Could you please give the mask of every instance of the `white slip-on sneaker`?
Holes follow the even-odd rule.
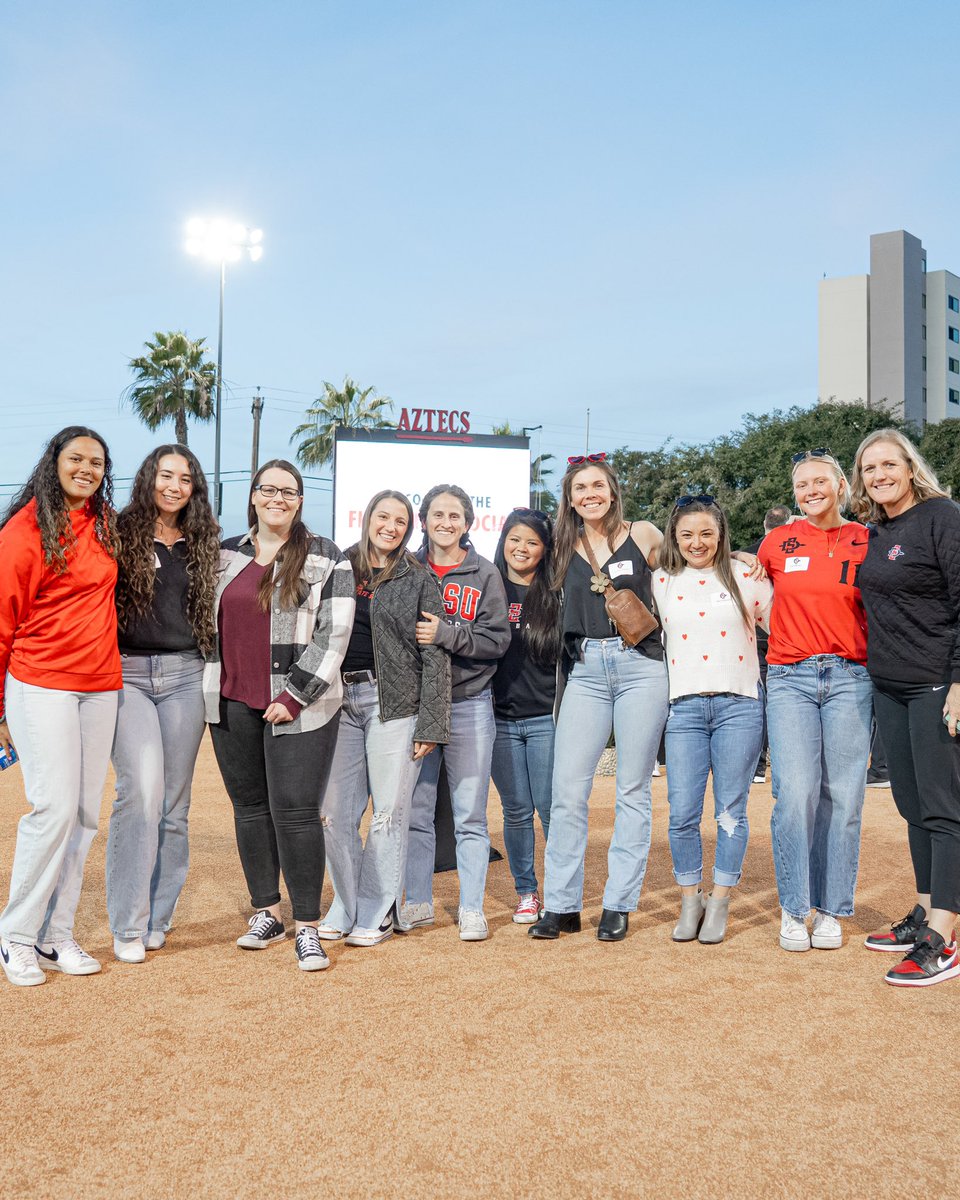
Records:
[[[434,924],[434,907],[432,902],[421,902],[419,903],[406,903],[401,906],[400,919],[400,925],[405,930]]]
[[[808,951],[811,947],[811,942],[805,921],[795,917],[786,911],[782,910],[781,928],[779,938],[780,946],[786,951]]]
[[[812,947],[822,949],[837,949],[842,947],[842,929],[835,916],[815,910],[814,914],[811,941]]]
[[[9,982],[16,986],[34,986],[42,984],[46,981],[44,973],[39,966],[33,946],[9,941],[5,938],[0,938],[0,963]]]
[[[393,914],[391,910],[386,916],[379,927],[373,929],[357,927],[345,938],[345,944],[355,946],[375,946],[390,938],[394,932]]]
[[[143,939],[143,943],[145,950],[150,951],[158,950],[164,947],[166,940],[166,934],[162,931],[156,930],[152,930],[147,932]]]
[[[83,950],[73,938],[39,944],[35,948],[39,965],[45,970],[54,970],[70,975],[83,976],[98,973],[102,970],[100,962]]]
[[[318,935],[321,940],[336,941],[342,939],[345,935],[344,931],[336,927],[321,920],[317,928]]]
[[[488,937],[488,927],[486,919],[482,911],[476,910],[466,910],[461,908],[458,913],[459,932],[460,940],[465,941],[482,941]]]
[[[114,953],[117,960],[126,963],[142,963],[146,957],[144,939],[138,938],[126,940],[115,937],[113,941]]]

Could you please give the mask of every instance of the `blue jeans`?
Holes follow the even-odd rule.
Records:
[[[580,912],[583,902],[584,864],[588,833],[588,806],[597,764],[613,727],[617,749],[616,800],[614,830],[608,853],[608,876],[603,897],[604,909],[626,912],[637,909],[650,845],[652,808],[651,777],[668,708],[666,665],[625,646],[618,638],[584,640],[582,658],[574,664],[564,692],[557,723],[550,833],[545,852],[545,909],[557,913]]]
[[[193,773],[205,726],[202,684],[204,662],[199,652],[174,652],[151,656],[124,655],[122,663],[124,688],[120,696],[112,755],[116,776],[116,796],[111,810],[106,860],[106,895],[110,927],[115,937],[130,940],[154,931],[167,932],[188,872],[188,821]]]
[[[19,755],[25,793],[31,809],[19,820],[10,885],[9,903],[0,917],[0,932],[7,940],[29,945],[72,938],[74,917],[81,890],[85,862],[96,832],[116,719],[118,692],[72,692],[24,684],[8,672],[5,684],[5,706],[10,733]]]
[[[376,929],[395,906],[399,914],[406,864],[411,797],[422,765],[412,759],[417,715],[381,722],[377,686],[370,682],[346,684],[338,734],[330,775],[321,807],[328,867],[334,889],[334,900],[323,921],[348,934],[353,928]],[[358,830],[370,797],[374,808],[365,846]]]
[[[437,788],[441,759],[446,763],[453,814],[460,893],[460,908],[482,912],[490,845],[486,814],[495,726],[492,705],[492,693],[489,689],[476,697],[452,703],[450,740],[424,760],[412,800],[406,881],[407,903],[431,902],[435,855],[435,819]]]
[[[839,918],[852,915],[859,860],[860,829],[872,719],[872,685],[865,667],[833,655],[819,655],[791,665],[769,664],[767,714],[770,748],[779,789],[770,824],[780,906],[796,918],[804,919],[812,908]]]
[[[554,754],[555,724],[551,714],[509,720],[497,718],[492,763],[492,777],[501,799],[504,817],[504,841],[517,892],[521,894],[537,892],[537,884],[534,865],[534,813],[538,813],[545,840],[549,834]]]
[[[733,887],[740,882],[749,833],[747,806],[749,791],[763,739],[764,702],[737,694],[682,696],[671,703],[666,730],[669,814],[669,837],[675,879],[680,886],[698,885],[702,879],[703,857],[700,829],[707,779],[712,769],[715,813],[718,828],[713,880],[716,885]]]

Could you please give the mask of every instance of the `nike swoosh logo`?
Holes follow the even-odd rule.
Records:
[[[4,963],[9,964],[9,954],[0,946],[0,956],[2,956]]]
[[[41,947],[38,944],[35,948],[35,952],[49,961],[53,962],[57,961],[59,956],[57,951],[55,949],[48,953],[43,951]]]
[[[938,969],[942,970],[945,969],[952,964],[954,956],[955,955],[951,954],[944,957],[939,957],[937,963]]]
[[[944,689],[947,685],[942,685],[938,687],[933,687],[932,690],[933,692],[937,692]]]
[[[852,546],[859,546],[868,545],[868,541],[858,541],[852,540],[851,543]]]

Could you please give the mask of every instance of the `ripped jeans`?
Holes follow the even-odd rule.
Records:
[[[669,838],[675,878],[680,886],[694,886],[702,881],[703,860],[700,827],[708,776],[712,769],[715,812],[718,829],[713,881],[718,886],[734,886],[740,882],[749,833],[747,801],[763,737],[763,701],[739,695],[686,695],[672,701],[666,728],[666,745],[669,812]]]
[[[380,722],[377,685],[369,681],[345,685],[336,750],[321,810],[329,872],[334,888],[334,900],[323,921],[347,934],[356,927],[375,930],[394,907],[399,911],[406,869],[411,797],[422,766],[412,758],[417,715]],[[358,828],[372,796],[373,812],[366,843],[362,844]]]

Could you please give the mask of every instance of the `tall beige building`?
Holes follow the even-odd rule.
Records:
[[[872,235],[870,239],[870,274],[822,280],[819,289],[819,400],[863,404],[884,408],[918,426],[960,416],[960,278],[948,271],[927,272],[926,253],[919,239],[904,230]]]

